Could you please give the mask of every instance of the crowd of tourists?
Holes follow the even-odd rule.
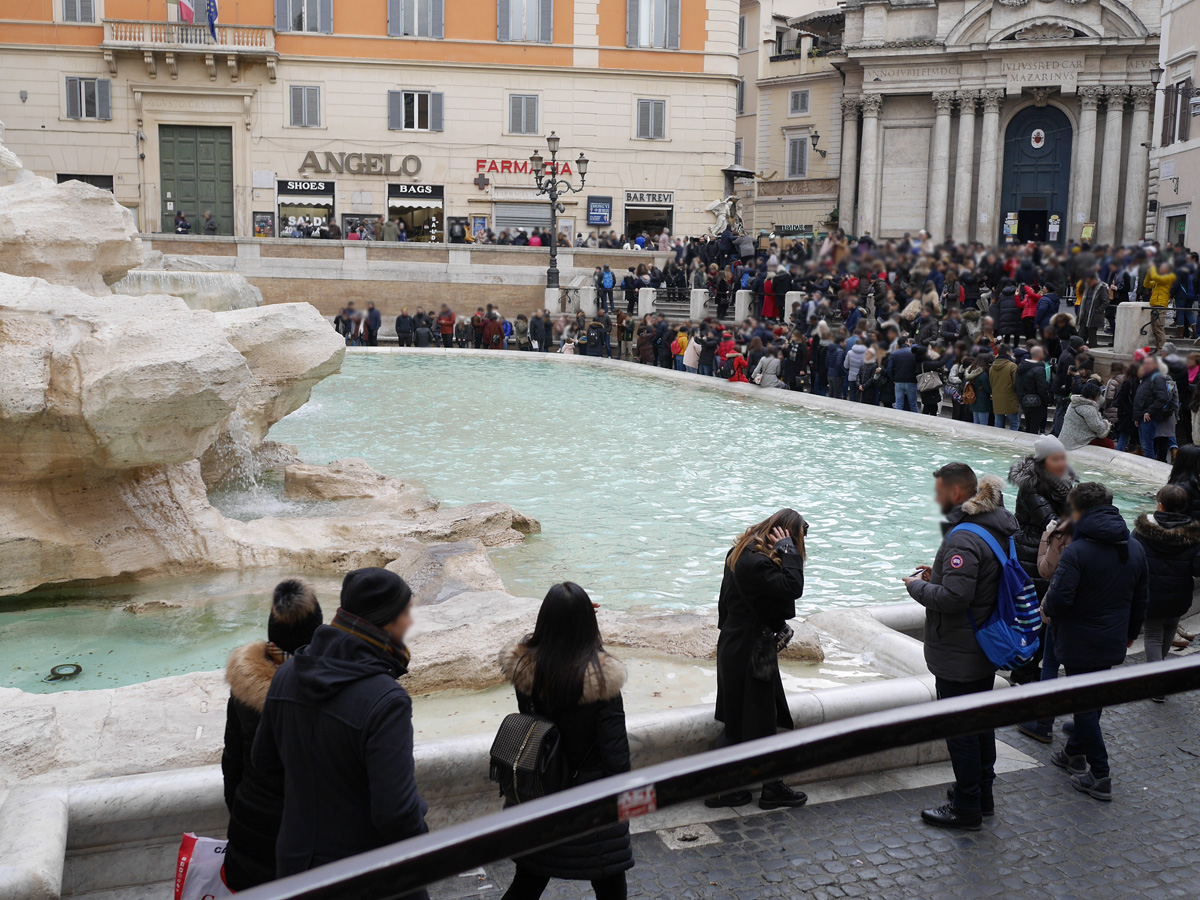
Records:
[[[1200,572],[1200,446],[1183,447],[1153,505],[1129,529],[1107,486],[1076,477],[1063,442],[1047,434],[1010,467],[1011,510],[1004,481],[956,462],[934,472],[934,498],[943,516],[943,541],[933,560],[902,580],[909,595],[926,609],[924,653],[940,699],[990,691],[1000,670],[1015,684],[1102,671],[1122,664],[1135,639],[1143,634],[1147,662],[1158,662],[1193,638],[1178,631]],[[412,703],[401,682],[411,659],[404,640],[413,622],[411,590],[400,574],[369,567],[345,576],[338,609],[327,623],[312,587],[297,578],[279,583],[272,598],[265,639],[233,650],[225,673],[231,689],[222,763],[230,820],[223,879],[236,891],[424,833],[427,808],[414,781]],[[626,679],[625,667],[605,650],[593,604],[583,588],[567,581],[548,590],[531,633],[518,637],[499,654],[498,669],[515,690],[515,712],[504,720],[492,749],[491,775],[509,804],[631,770],[621,691]],[[726,557],[718,604],[716,719],[723,724],[722,745],[749,741],[794,728],[778,665],[805,583],[807,520],[794,509],[782,509],[739,535]],[[519,858],[507,900],[540,897],[551,878],[590,880],[599,900],[622,900],[634,858],[627,824],[622,823]],[[955,780],[944,804],[921,811],[922,820],[937,826],[978,831],[995,810],[996,740],[991,731],[948,739]],[[1066,742],[1050,756],[1076,790],[1105,802],[1115,795],[1100,710],[1089,710],[1064,723]],[[1022,642],[1023,655],[998,658],[981,625],[998,619],[1008,628],[1024,627],[1034,640]],[[765,810],[800,807],[806,795],[775,779],[762,785],[757,804]],[[1023,622],[1003,620],[1015,569],[1036,614]],[[712,808],[751,804],[752,792],[735,789],[705,801]],[[1053,719],[1023,723],[1019,730],[1044,743],[1054,742]]]

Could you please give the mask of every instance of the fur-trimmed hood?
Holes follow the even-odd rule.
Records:
[[[1180,549],[1200,543],[1200,523],[1185,514],[1173,513],[1155,512],[1139,515],[1135,525],[1135,535],[1150,541],[1164,548],[1173,549]]]
[[[267,694],[278,665],[267,653],[267,642],[258,641],[234,649],[230,654],[226,667],[225,680],[230,686],[231,694],[234,698],[260,713],[263,708]]]
[[[1019,489],[1025,489],[1060,502],[1064,502],[1070,490],[1079,480],[1075,472],[1068,467],[1066,478],[1060,479],[1052,475],[1030,455],[1017,460],[1009,469],[1008,481]]]
[[[593,667],[589,667],[585,675],[580,704],[586,704],[613,699],[619,695],[627,679],[626,668],[622,662],[604,651],[600,651],[600,673]],[[531,653],[522,642],[515,642],[502,649],[498,660],[499,666],[506,679],[519,691],[525,694],[532,694],[536,663],[531,659],[527,665],[522,663]]]
[[[1003,497],[1004,481],[997,476],[988,474],[979,479],[976,494],[961,505],[964,513],[970,516],[982,515],[1003,508]]]

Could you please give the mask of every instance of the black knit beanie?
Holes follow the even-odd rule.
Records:
[[[268,621],[268,640],[286,653],[292,653],[311,642],[314,632],[323,622],[322,611],[312,586],[300,579],[289,579],[279,583],[274,590],[271,610]]]
[[[346,575],[342,586],[340,604],[345,611],[380,627],[390,624],[408,607],[412,596],[410,588],[398,574],[382,568],[373,567],[352,571]]]

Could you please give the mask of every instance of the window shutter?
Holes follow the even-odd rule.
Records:
[[[497,40],[501,42],[506,42],[511,40],[511,6],[512,0],[498,0],[497,5]]]
[[[540,4],[539,17],[539,42],[546,43],[553,43],[553,0],[537,0]]]
[[[665,45],[667,49],[680,49],[681,24],[681,0],[667,0],[666,35]]]
[[[314,86],[304,88],[305,102],[305,116],[304,125],[311,127],[318,127],[320,124],[320,89]]]
[[[666,101],[654,101],[652,107],[654,118],[654,125],[652,135],[655,139],[665,139],[665,113]]]
[[[522,123],[524,106],[522,97],[518,95],[510,95],[510,115],[509,132],[516,134],[523,133]]]
[[[304,89],[299,86],[290,86],[290,124],[293,126],[304,126]]]
[[[96,85],[97,107],[97,118],[101,120],[111,120],[112,116],[111,111],[111,81],[108,79],[96,79]]]
[[[78,0],[78,16],[77,21],[81,22],[90,23],[95,22],[94,7],[93,0]]]
[[[525,104],[524,123],[526,133],[533,134],[538,134],[538,95],[525,96]]]
[[[389,36],[399,36],[403,33],[402,29],[401,4],[400,0],[387,0],[387,24]]]
[[[401,130],[403,127],[403,92],[399,91],[388,91],[387,98],[387,106],[388,130]]]
[[[1162,131],[1160,137],[1160,146],[1167,146],[1172,143],[1174,128],[1174,115],[1177,105],[1176,90],[1173,86],[1169,86],[1164,89],[1164,108],[1162,123]]]
[[[78,21],[78,0],[63,0],[62,15],[64,22],[73,22]]]
[[[639,4],[640,0],[627,0],[627,47],[638,47],[639,22]]]
[[[1190,136],[1191,106],[1191,99],[1194,95],[1193,78],[1189,77],[1184,83],[1179,106],[1179,112],[1178,137],[1180,141],[1188,141]]]
[[[429,123],[430,131],[437,132],[443,131],[444,109],[444,94],[440,92],[434,92],[430,94],[429,117]]]
[[[743,115],[745,106],[745,80],[739,80],[736,92],[736,112]]]
[[[286,32],[290,31],[290,0],[275,0],[275,30],[278,32]]]
[[[68,77],[66,80],[67,104],[67,118],[78,119],[82,117],[82,113],[80,101],[80,79],[76,77]]]
[[[320,33],[333,34],[332,9],[332,0],[318,0],[318,30]]]
[[[639,100],[637,104],[637,134],[638,138],[647,139],[652,136],[652,101],[644,100]]]
[[[431,37],[441,40],[444,36],[444,0],[431,0],[431,14],[432,18],[431,33]]]

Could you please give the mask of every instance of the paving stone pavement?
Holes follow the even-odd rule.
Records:
[[[945,786],[885,793],[710,823],[720,843],[671,851],[658,832],[634,835],[635,867],[629,874],[629,896],[673,900],[766,900],[772,898],[904,900],[996,897],[1011,900],[1107,900],[1111,898],[1200,898],[1200,693],[1169,698],[1166,704],[1138,703],[1106,710],[1102,719],[1114,778],[1114,802],[1102,803],[1072,789],[1064,772],[1048,763],[1049,754],[1064,742],[1059,730],[1053,746],[1040,744],[1006,728],[1000,734],[1004,741],[1047,764],[1001,776],[995,785],[997,812],[978,833],[954,833],[928,826],[919,821],[919,809],[944,802]],[[498,898],[511,879],[512,864],[503,863],[433,886],[433,900],[475,897]],[[552,882],[546,898],[592,897],[587,883]]]

